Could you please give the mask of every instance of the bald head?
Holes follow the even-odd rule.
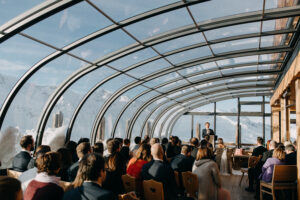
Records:
[[[151,153],[154,159],[161,159],[162,161],[163,157],[163,151],[162,146],[158,143],[156,143],[152,145],[151,148]]]

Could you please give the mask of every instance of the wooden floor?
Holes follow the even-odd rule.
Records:
[[[245,176],[244,177],[240,187],[239,184],[239,182],[241,178],[241,176],[239,175],[235,175],[225,176],[221,175],[222,185],[223,188],[229,190],[229,191],[231,195],[231,200],[255,200],[254,195],[256,194],[245,191],[245,189],[248,185],[247,179],[247,175]]]

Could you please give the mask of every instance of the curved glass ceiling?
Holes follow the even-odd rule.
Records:
[[[67,129],[67,138],[91,137],[95,141],[100,123],[105,118],[105,138],[112,136],[124,137],[129,134],[133,136],[143,134],[148,121],[153,122],[152,132],[156,135],[165,134],[175,118],[187,110],[212,102],[240,96],[271,95],[276,83],[282,74],[299,38],[299,20],[300,6],[298,0],[287,1],[283,0],[218,0],[180,1],[170,0],[164,1],[154,0],[143,2],[137,0],[121,1],[90,0],[42,1],[22,3],[14,1],[0,1],[0,84],[1,98],[0,126],[1,130],[9,126],[18,126],[22,132],[33,130],[38,133],[38,143],[41,143],[44,130],[51,125],[51,116],[59,111],[66,113],[64,122]],[[29,124],[22,119],[32,116]],[[88,130],[80,128],[85,126]]]

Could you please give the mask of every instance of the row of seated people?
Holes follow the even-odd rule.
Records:
[[[198,199],[221,199],[226,196],[230,196],[228,192],[223,189],[222,190],[218,167],[213,158],[213,153],[207,140],[203,140],[199,143],[197,138],[191,138],[191,145],[180,145],[180,141],[177,136],[170,137],[169,141],[164,140],[161,145],[158,138],[151,139],[147,137],[142,141],[140,137],[135,138],[135,145],[130,149],[130,140],[108,139],[106,146],[108,150],[104,151],[102,142],[96,143],[92,149],[88,139],[81,139],[77,146],[70,142],[56,152],[51,152],[50,147],[46,145],[42,145],[37,148],[34,159],[29,155],[34,146],[33,139],[31,136],[26,136],[21,139],[20,145],[24,148],[19,154],[15,156],[13,163],[13,169],[19,171],[24,170],[19,179],[22,183],[22,187],[24,195],[24,200],[35,199],[116,199],[117,195],[125,193],[121,176],[127,174],[134,177],[139,181],[152,179],[157,181],[163,183],[164,196],[166,200],[171,199],[177,199],[178,190],[175,179],[174,171],[182,172],[191,171],[197,175],[199,184]],[[58,182],[59,180],[70,181],[75,188],[64,193]],[[33,161],[33,168],[28,168]],[[76,151],[77,156],[74,155],[74,146]]]
[[[273,170],[275,165],[296,165],[297,161],[296,143],[292,144],[291,142],[285,142],[285,144],[279,143],[273,140],[269,140],[267,143],[266,148],[263,146],[263,140],[260,136],[257,139],[257,147],[253,151],[252,156],[254,159],[252,166],[248,170],[249,183],[249,187],[245,188],[245,190],[251,192],[255,192],[255,197],[259,199],[260,187],[260,181],[262,181],[270,183],[272,180]]]

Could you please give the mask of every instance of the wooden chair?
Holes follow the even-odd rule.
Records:
[[[12,177],[18,179],[18,178],[22,173],[23,172],[19,172],[11,169],[7,169],[7,176]]]
[[[263,198],[263,193],[266,193],[272,195],[273,199],[273,200],[277,199],[275,197],[275,190],[292,190],[292,199],[295,199],[295,191],[297,188],[297,166],[295,165],[275,165],[274,167],[272,181],[273,182],[269,183],[262,181],[260,183],[260,199],[262,200]]]
[[[123,175],[122,174],[123,187],[124,185],[125,192],[137,191],[136,190],[136,178],[127,174]]]
[[[239,184],[240,187],[241,185],[241,183],[243,179],[245,173],[249,174],[248,173],[249,168],[252,168],[256,166],[261,159],[262,157],[262,155],[257,156],[259,157],[255,156],[250,156],[248,160],[248,168],[241,168],[240,170],[242,174]]]
[[[197,199],[198,187],[198,179],[197,175],[193,173],[188,171],[189,172],[182,172],[183,185],[186,191],[188,196],[192,197]]]
[[[121,194],[123,195],[118,195],[118,200],[139,200],[139,198],[135,197],[130,196],[132,195],[126,194]]]
[[[71,189],[73,189],[73,184],[71,182],[59,181],[60,188],[61,187],[62,187],[64,191],[65,192]]]
[[[152,180],[145,180],[143,181],[144,195],[144,199],[147,200],[164,200],[164,196],[163,185],[161,182],[159,182]]]

